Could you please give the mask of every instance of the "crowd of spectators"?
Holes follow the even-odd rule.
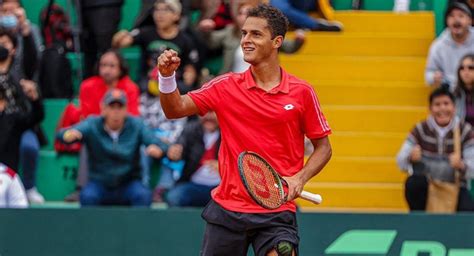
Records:
[[[185,93],[199,88],[202,83],[211,77],[203,62],[219,55],[224,62],[214,76],[230,72],[243,72],[250,66],[243,60],[240,45],[240,31],[249,9],[261,3],[271,4],[280,9],[287,15],[295,31],[293,39],[285,39],[281,51],[290,54],[298,51],[305,44],[305,30],[340,32],[344,26],[335,20],[329,0],[310,1],[274,0],[142,0],[142,8],[131,31],[118,30],[124,0],[83,0],[77,7],[80,15],[81,47],[84,54],[84,78],[78,91],[80,122],[58,132],[57,139],[64,143],[81,142],[76,190],[65,200],[79,201],[82,206],[117,204],[147,207],[153,202],[166,202],[170,206],[203,206],[210,200],[210,192],[220,181],[217,159],[220,139],[218,122],[213,112],[205,116],[169,120],[164,114],[160,104],[157,76],[156,59],[164,50],[173,49],[179,53],[182,63],[176,74],[180,92]],[[468,180],[474,176],[474,130],[474,39],[473,20],[474,0],[450,0],[445,16],[446,28],[430,47],[425,73],[426,83],[434,88],[429,101],[430,117],[415,126],[404,143],[397,157],[398,166],[410,174],[406,182],[406,199],[411,210],[425,210],[429,183],[432,178],[450,182],[458,178],[460,182],[458,211],[472,211],[474,204],[468,193]],[[4,136],[0,136],[0,185],[20,192],[11,205],[0,196],[0,206],[23,207],[44,202],[44,197],[36,190],[35,179],[40,147],[47,142],[39,126],[44,117],[41,93],[36,84],[39,75],[38,65],[43,47],[40,29],[29,21],[19,0],[5,0],[0,3],[0,127]],[[139,46],[142,55],[137,81],[132,80],[119,48]],[[461,155],[454,151],[454,131],[458,126],[461,132]],[[410,1],[395,2],[394,11],[406,11]],[[199,10],[200,16],[194,23],[189,17],[192,10]],[[311,11],[319,11],[319,19],[307,14]],[[16,171],[23,173],[21,181]],[[158,169],[159,175],[151,174]]]
[[[416,124],[404,142],[397,156],[397,165],[409,175],[405,183],[405,198],[411,211],[436,211],[429,207],[429,200],[434,200],[436,187],[444,187],[443,194],[455,202],[454,207],[447,207],[441,211],[474,211],[474,202],[468,190],[470,181],[474,176],[474,131],[472,127],[474,115],[473,91],[474,81],[474,31],[472,27],[474,1],[450,1],[445,14],[445,20],[446,28],[432,44],[430,48],[425,73],[426,84],[433,87],[429,100],[429,115],[427,119]],[[455,186],[455,193],[451,194],[446,186]],[[442,183],[449,185],[438,185]]]
[[[30,22],[19,0],[6,0],[0,2],[0,125],[3,134],[0,140],[0,154],[1,172],[15,180],[15,186],[19,188],[17,170],[21,175],[27,201],[34,204],[42,204],[44,199],[35,186],[40,147],[48,143],[39,126],[44,117],[41,92],[37,85],[43,69],[38,68],[40,62],[45,65],[42,59],[51,57],[41,52],[48,47],[60,51],[78,49],[84,53],[83,78],[78,91],[80,118],[76,124],[58,132],[55,143],[67,144],[80,142],[82,146],[78,152],[79,166],[75,191],[66,197],[65,201],[78,201],[84,206],[107,204],[121,204],[137,206],[148,206],[153,202],[166,202],[172,206],[197,206],[206,204],[210,197],[210,190],[218,184],[220,180],[216,158],[220,139],[218,124],[215,115],[170,120],[166,118],[160,106],[156,64],[156,59],[164,50],[173,49],[180,54],[182,64],[176,75],[181,93],[197,89],[212,76],[203,65],[206,59],[222,56],[225,65],[215,75],[231,71],[242,72],[249,67],[241,58],[242,53],[239,46],[240,30],[248,10],[265,1],[255,0],[204,0],[200,1],[176,0],[142,0],[142,8],[131,31],[118,30],[124,0],[86,0],[74,2],[77,16],[76,31],[69,26],[70,19],[59,5],[45,6],[41,14],[41,28]],[[131,80],[126,63],[119,49],[135,45],[140,47],[141,59],[137,81]],[[293,53],[299,50],[305,41],[304,31],[298,30],[294,39],[285,41],[284,53]],[[341,31],[339,23],[336,29],[329,29],[332,23],[324,21],[323,17],[312,22],[324,24],[317,27],[307,27],[295,21],[295,28]],[[202,14],[193,22],[188,15],[196,9]],[[326,14],[332,11],[328,1],[322,1]],[[80,41],[72,40],[75,31],[80,33]],[[152,174],[158,169],[159,175]]]

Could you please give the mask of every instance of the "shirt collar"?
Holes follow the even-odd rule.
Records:
[[[288,78],[288,75],[285,70],[283,70],[280,66],[281,75],[282,75],[280,84],[272,89],[272,90],[268,91],[269,94],[276,94],[280,92],[283,93],[288,94],[289,92],[289,83],[287,82]],[[258,88],[257,84],[256,84],[251,72],[251,68],[249,67],[246,72],[245,70],[244,76],[246,83],[246,88],[249,89],[254,88]]]

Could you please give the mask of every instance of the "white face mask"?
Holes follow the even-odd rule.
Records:
[[[0,26],[5,28],[8,29],[12,29],[18,26],[18,20],[16,16],[14,15],[3,15],[5,16],[0,16]]]

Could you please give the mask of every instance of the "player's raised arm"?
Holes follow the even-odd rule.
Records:
[[[192,115],[198,113],[198,109],[192,99],[187,95],[181,96],[177,87],[177,84],[175,76],[175,72],[178,68],[181,61],[176,51],[172,50],[165,50],[158,58],[159,81],[160,97],[160,102],[167,118],[172,119]]]

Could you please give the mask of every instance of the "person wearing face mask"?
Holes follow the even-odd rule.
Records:
[[[437,180],[453,183],[455,178],[455,172],[459,172],[460,176],[460,189],[458,198],[457,211],[474,211],[474,202],[470,196],[467,186],[467,181],[474,176],[474,132],[470,124],[455,117],[456,112],[454,95],[446,88],[441,87],[434,90],[429,97],[429,103],[430,115],[428,119],[417,124],[412,130],[403,144],[397,156],[397,163],[400,169],[406,171],[410,176],[407,178],[405,186],[405,196],[411,211],[424,211],[426,208],[428,188],[428,177]],[[454,130],[457,125],[460,129],[461,155],[454,154]]]
[[[22,113],[31,111],[34,107],[26,98],[23,92],[25,90],[36,90],[36,83],[30,80],[23,79],[14,66],[15,61],[14,57],[17,49],[17,38],[12,31],[0,28],[0,88],[5,90],[6,99],[9,106],[5,109],[5,113],[9,114]],[[19,145],[19,152],[23,175],[23,182],[27,191],[28,200],[32,203],[43,203],[45,198],[36,190],[35,183],[35,175],[37,168],[37,163],[39,155],[40,142],[37,133],[42,134],[39,126],[40,120],[33,125],[29,129],[23,132]],[[12,166],[12,168],[17,169],[17,166]]]
[[[25,11],[21,4],[18,0],[5,0],[0,2],[0,27],[10,31],[17,37],[18,45],[15,55],[12,68],[15,74],[17,74],[23,79],[35,80],[37,75],[38,61],[40,57],[40,53],[42,46],[42,41],[39,29],[36,25],[31,23],[28,19]]]
[[[434,87],[438,87],[444,84],[448,84],[452,92],[455,87],[457,78],[456,77],[459,60],[465,55],[471,52],[474,52],[474,28],[471,27],[472,21],[472,15],[470,10],[465,4],[459,3],[454,3],[447,8],[446,15],[446,21],[447,27],[431,45],[425,71],[425,80],[427,84]]]

